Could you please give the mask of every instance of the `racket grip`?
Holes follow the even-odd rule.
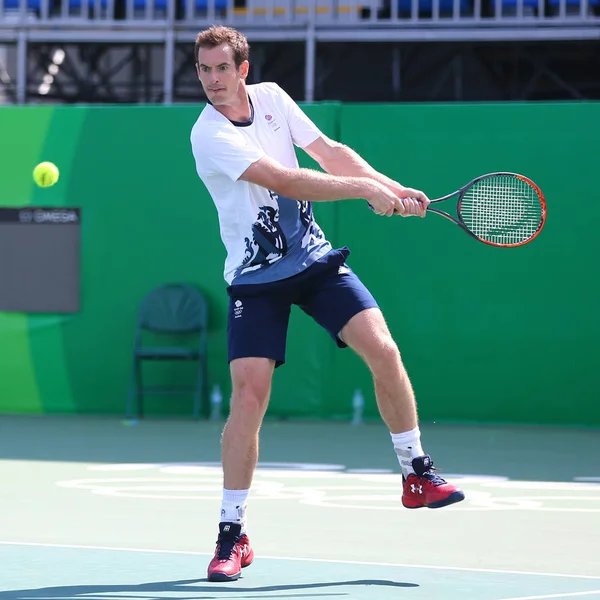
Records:
[[[369,203],[367,201],[368,206],[371,211],[374,211],[374,207]],[[404,204],[404,198],[402,198],[400,199],[403,204]]]
[[[374,207],[369,203],[367,201],[368,206],[371,211],[374,211]],[[402,201],[403,205],[404,204],[403,200],[405,199],[399,199]]]

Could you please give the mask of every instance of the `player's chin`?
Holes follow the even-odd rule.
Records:
[[[225,90],[216,90],[212,91],[208,91],[207,95],[213,105],[218,105],[226,103],[226,97]]]

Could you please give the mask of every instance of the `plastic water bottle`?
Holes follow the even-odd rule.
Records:
[[[353,414],[352,425],[359,425],[363,422],[364,402],[364,398],[361,390],[357,389],[354,393],[352,401],[353,409]]]
[[[211,408],[210,413],[210,420],[216,421],[221,419],[222,397],[221,389],[218,384],[213,387],[210,399]]]

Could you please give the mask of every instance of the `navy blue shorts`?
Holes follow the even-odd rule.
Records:
[[[288,325],[292,305],[297,305],[327,331],[340,348],[347,347],[338,335],[348,321],[356,314],[366,309],[378,306],[373,296],[345,262],[350,252],[346,247],[331,252],[298,275],[279,281],[262,284],[245,284],[228,286],[227,291],[230,298],[228,316],[228,361],[245,357],[262,357],[275,360],[277,366],[284,365]]]

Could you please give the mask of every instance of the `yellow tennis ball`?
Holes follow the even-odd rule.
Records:
[[[41,162],[33,169],[33,178],[37,185],[41,187],[48,187],[53,185],[59,180],[59,171],[55,164],[48,162]]]

